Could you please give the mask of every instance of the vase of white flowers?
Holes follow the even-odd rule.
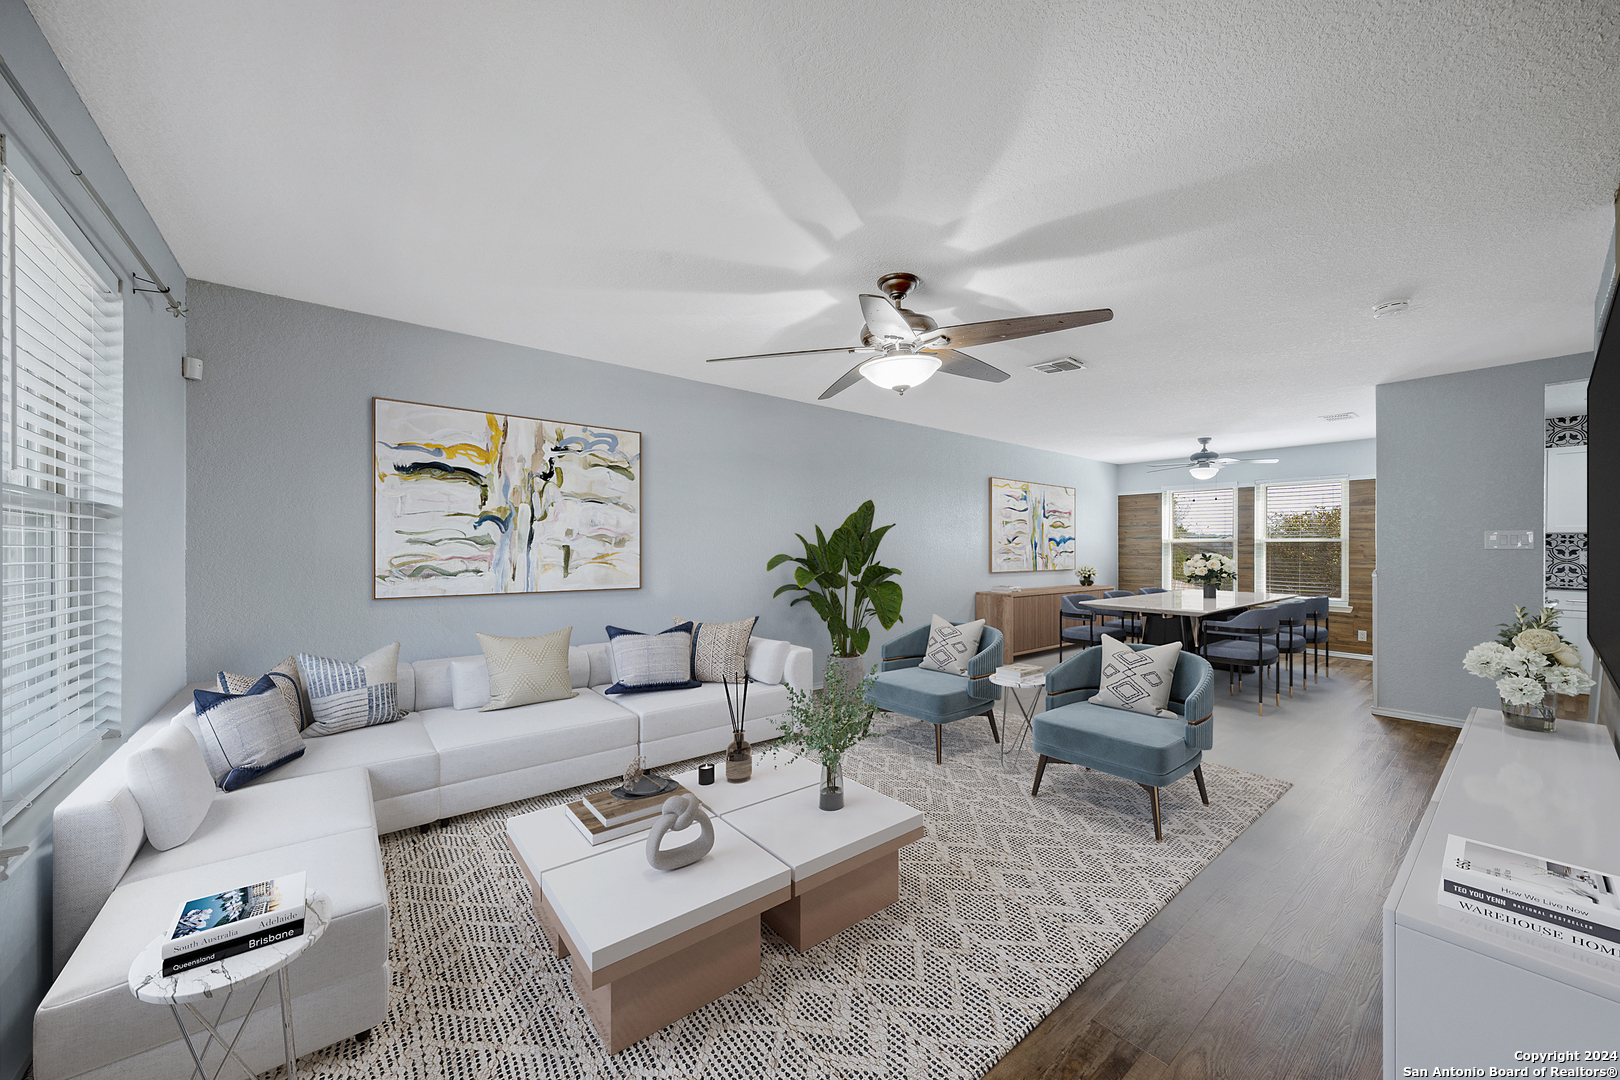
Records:
[[[1214,598],[1220,587],[1235,578],[1236,564],[1231,557],[1211,552],[1202,552],[1194,555],[1185,561],[1182,568],[1184,579],[1191,583],[1201,585],[1205,598]]]
[[[1078,584],[1082,586],[1089,586],[1094,583],[1096,571],[1095,567],[1091,566],[1078,566],[1075,571],[1078,579]]]
[[[1582,669],[1579,651],[1559,634],[1557,609],[1543,608],[1534,616],[1522,607],[1515,607],[1515,621],[1502,625],[1497,641],[1483,642],[1464,655],[1464,669],[1477,676],[1495,680],[1506,725],[1520,729],[1547,732],[1554,730],[1557,694],[1579,695],[1595,684]]]

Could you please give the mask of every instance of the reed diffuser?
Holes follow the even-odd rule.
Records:
[[[744,728],[749,678],[745,671],[737,675],[735,691],[730,678],[721,680],[725,691],[733,738],[726,752],[726,778],[728,782],[744,782],[751,778],[753,761],[750,746],[744,737]]]

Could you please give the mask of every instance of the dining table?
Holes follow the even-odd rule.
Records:
[[[1262,592],[1218,591],[1213,598],[1205,597],[1201,589],[1173,589],[1167,592],[1139,594],[1085,601],[1080,606],[1101,613],[1139,614],[1143,619],[1142,640],[1149,643],[1164,643],[1180,640],[1189,648],[1199,648],[1202,625],[1206,620],[1227,616],[1258,606],[1297,598],[1298,594],[1283,592]],[[1166,633],[1167,623],[1153,624],[1154,615],[1164,620],[1174,619],[1185,620],[1185,630],[1179,633]]]

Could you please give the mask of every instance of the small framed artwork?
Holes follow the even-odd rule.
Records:
[[[1075,529],[1076,489],[1072,487],[990,477],[990,569],[992,573],[1061,570],[1073,570],[1075,566]]]
[[[374,398],[374,598],[388,598],[623,589],[641,586],[641,433],[568,422]]]

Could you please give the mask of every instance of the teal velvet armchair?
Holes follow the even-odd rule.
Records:
[[[1001,698],[1001,687],[990,682],[989,677],[1002,663],[1003,638],[1000,631],[987,625],[980,634],[979,651],[968,663],[966,677],[919,667],[928,643],[930,627],[922,626],[884,644],[880,670],[869,694],[869,700],[876,708],[935,724],[936,762],[942,763],[942,724],[982,714],[989,720],[993,739],[1000,742],[993,711],[995,701]]]
[[[1055,762],[1080,765],[1139,783],[1149,794],[1156,840],[1162,841],[1159,789],[1193,773],[1203,805],[1210,805],[1202,769],[1202,752],[1213,745],[1213,670],[1209,662],[1192,652],[1181,652],[1174,672],[1168,708],[1178,715],[1168,718],[1091,704],[1090,700],[1100,688],[1101,647],[1092,647],[1053,668],[1046,678],[1047,710],[1033,717],[1033,744],[1039,757],[1031,796],[1037,796],[1047,764]],[[1135,644],[1129,647],[1139,651],[1152,646]]]

